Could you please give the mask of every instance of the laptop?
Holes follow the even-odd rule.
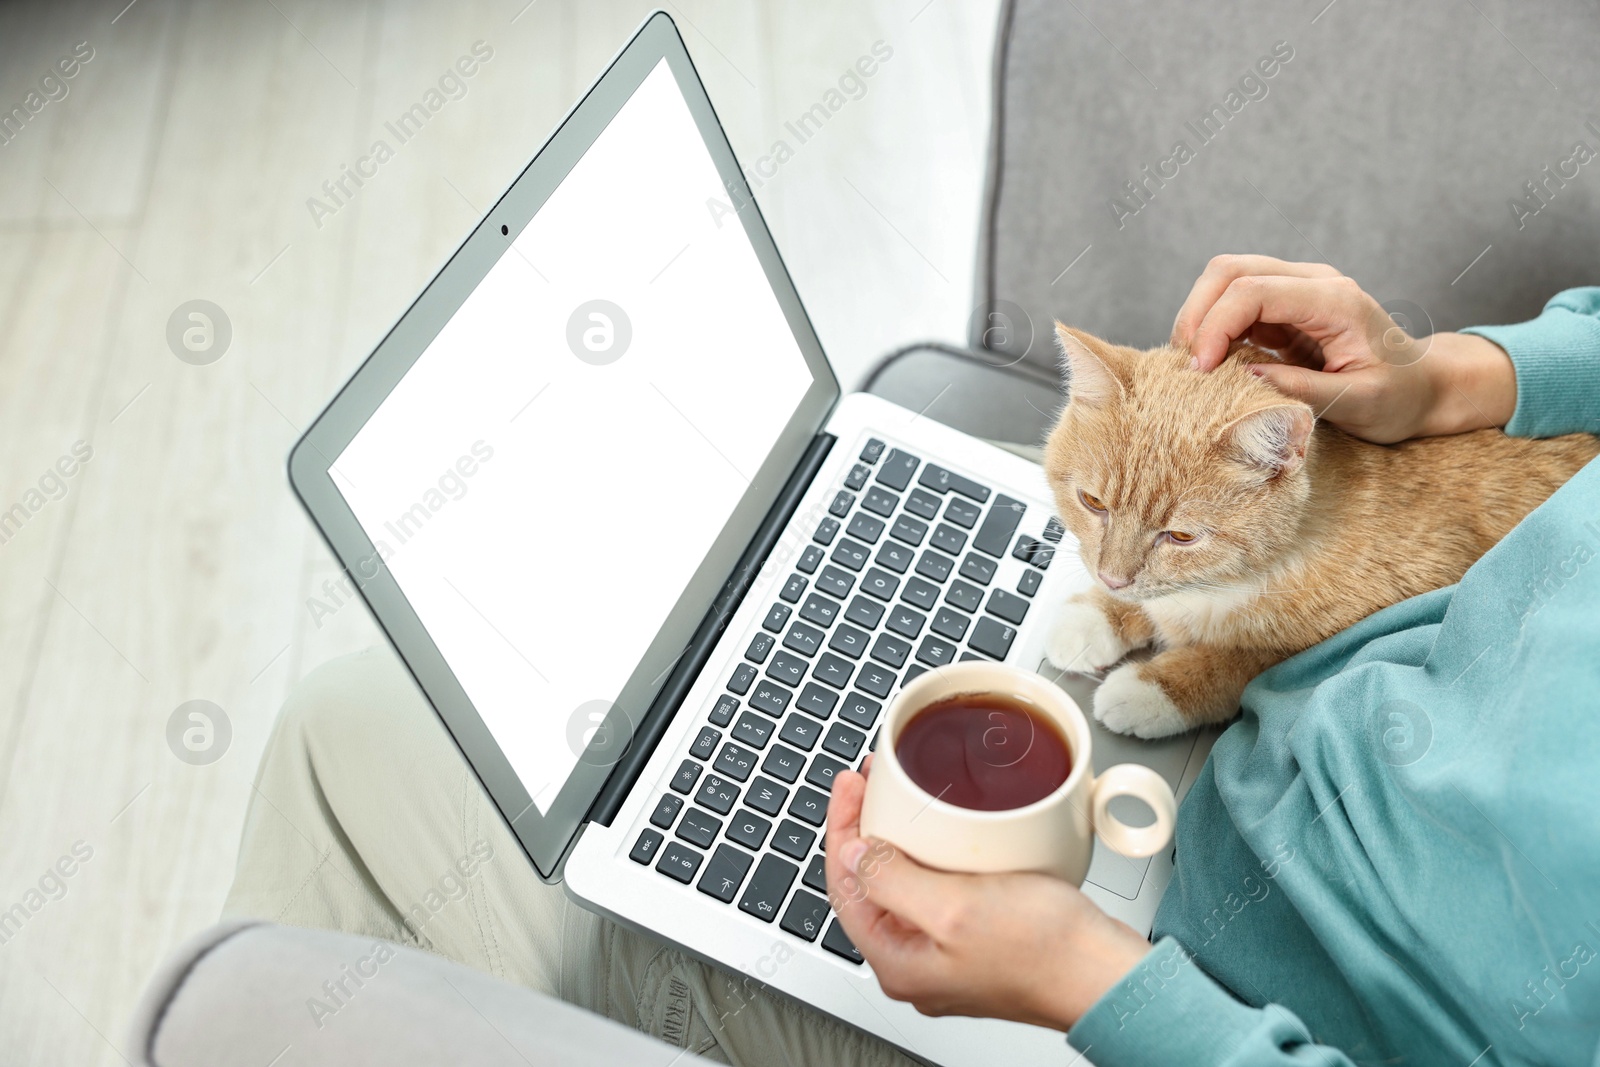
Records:
[[[1061,1034],[1001,1021],[927,1017],[886,997],[829,908],[822,872],[823,825],[834,775],[860,765],[897,690],[921,672],[975,656],[1048,672],[1087,708],[1094,680],[1051,672],[1041,652],[1055,605],[1089,584],[1036,464],[880,398],[842,392],[671,18],[651,16],[294,447],[288,466],[294,489],[537,870],[583,905],[873,1033],[928,1064],[1059,1063]],[[1109,913],[1146,932],[1172,870],[1171,854],[1133,861],[1097,846],[1084,890]],[[1182,794],[1200,770],[1207,737],[1144,743],[1096,728],[1096,763],[1146,762]]]

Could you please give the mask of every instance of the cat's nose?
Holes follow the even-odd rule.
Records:
[[[1108,574],[1107,572],[1101,571],[1098,576],[1101,581],[1111,590],[1116,590],[1124,588],[1132,583],[1131,577],[1121,577]]]

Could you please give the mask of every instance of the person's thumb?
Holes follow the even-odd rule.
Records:
[[[1309,404],[1318,418],[1350,385],[1350,375],[1311,370],[1298,366],[1279,364],[1253,364],[1250,371],[1289,397]]]

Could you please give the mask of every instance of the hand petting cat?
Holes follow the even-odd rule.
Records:
[[[1108,672],[1095,694],[1093,714],[1110,729],[1145,737],[1165,736],[1234,717],[1245,685],[1262,671],[1392,603],[1457,581],[1476,559],[1598,452],[1600,439],[1582,433],[1543,440],[1509,438],[1499,431],[1514,411],[1516,386],[1509,358],[1492,342],[1459,333],[1412,339],[1368,294],[1329,266],[1227,255],[1212,260],[1181,309],[1169,344],[1143,353],[1057,324],[1069,399],[1045,446],[1044,466],[1063,522],[1074,538],[1090,585],[1063,605],[1046,649],[1062,670]]]

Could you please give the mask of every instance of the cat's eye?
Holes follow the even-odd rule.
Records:
[[[1104,514],[1108,510],[1105,504],[1098,498],[1084,491],[1079,490],[1079,497],[1084,506],[1093,512]]]
[[[1164,537],[1175,544],[1184,545],[1192,544],[1197,539],[1197,535],[1192,533],[1174,530],[1164,531]]]

